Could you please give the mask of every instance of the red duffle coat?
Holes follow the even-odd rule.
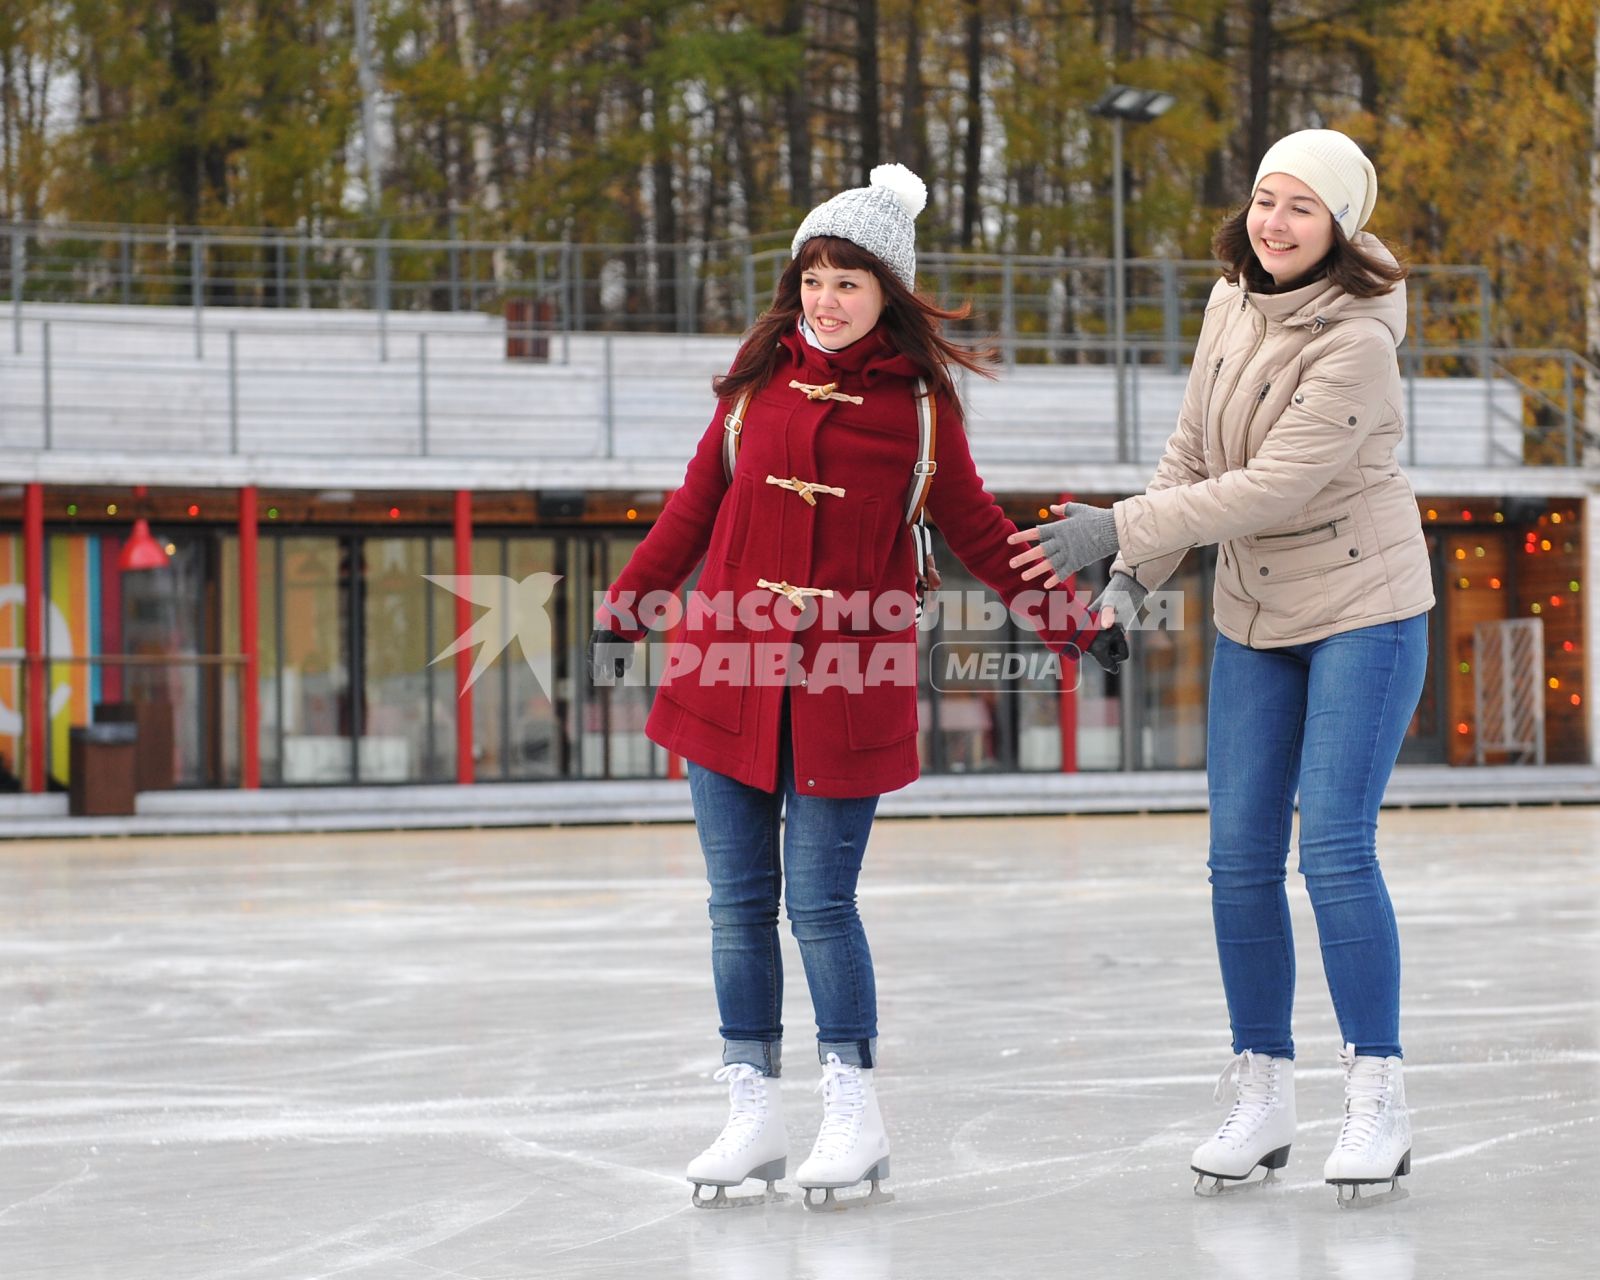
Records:
[[[677,590],[702,558],[706,561],[694,594],[707,604],[684,617],[645,728],[650,739],[693,762],[765,791],[776,790],[783,698],[789,697],[796,786],[802,793],[835,798],[875,795],[905,786],[919,776],[915,625],[905,609],[873,609],[880,601],[910,601],[915,585],[914,552],[905,510],[918,455],[917,366],[891,346],[881,327],[839,353],[820,352],[795,331],[784,337],[778,371],[748,404],[732,484],[725,479],[724,420],[732,405],[720,401],[683,480],[611,588],[597,620],[629,640],[647,634],[646,597]],[[1019,594],[1039,591],[1007,563],[1017,550],[1005,541],[1016,528],[982,486],[954,404],[941,396],[937,403],[936,468],[927,499],[927,515],[967,568],[1011,605]],[[1057,605],[1021,609],[1057,653],[1074,641],[1076,627]],[[863,607],[832,617],[831,602],[809,598],[802,610],[761,582],[833,591]],[[811,398],[791,383],[833,384],[862,403]],[[844,494],[813,492],[814,505],[778,480],[829,485]]]

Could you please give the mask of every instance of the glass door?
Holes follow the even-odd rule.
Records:
[[[451,658],[434,666],[432,659],[451,643],[454,633],[453,596],[428,581],[427,574],[447,571],[435,568],[435,544],[425,536],[359,538],[362,572],[360,580],[361,679],[360,734],[356,756],[357,779],[362,782],[448,782],[454,772],[454,663]]]
[[[352,620],[351,615],[350,540],[338,537],[287,537],[271,541],[274,592],[262,594],[262,631],[271,633],[277,661],[272,668],[263,663],[263,719],[276,727],[276,780],[288,785],[353,782],[356,775],[352,730],[355,722],[350,665]]]

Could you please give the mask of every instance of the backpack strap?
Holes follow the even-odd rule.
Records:
[[[914,467],[905,516],[907,525],[922,524],[927,497],[937,466],[935,455],[936,446],[937,416],[936,404],[924,379],[918,378],[916,386],[916,399],[919,429],[919,457]]]
[[[914,468],[905,516],[912,534],[916,575],[916,620],[921,623],[927,591],[938,589],[941,580],[934,559],[932,535],[925,518],[926,502],[937,467],[935,455],[937,426],[936,404],[924,378],[917,379],[917,401],[919,432],[919,456]]]
[[[739,398],[724,420],[723,458],[725,478],[731,484],[740,446],[740,439],[745,416],[751,399],[751,392],[747,390]]]

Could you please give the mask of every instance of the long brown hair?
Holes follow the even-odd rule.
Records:
[[[721,398],[733,398],[748,390],[757,390],[772,378],[780,359],[779,337],[795,328],[803,311],[800,293],[802,275],[823,265],[839,270],[871,271],[883,291],[885,307],[879,322],[893,348],[923,369],[931,382],[934,394],[944,393],[960,408],[959,398],[949,371],[952,364],[992,379],[1000,354],[992,347],[970,347],[952,341],[942,333],[943,322],[967,319],[972,314],[970,301],[948,310],[907,289],[877,256],[846,239],[823,236],[806,241],[777,284],[772,305],[753,325],[732,370],[713,379],[712,390]]]
[[[1401,261],[1390,263],[1354,245],[1337,222],[1333,222],[1333,245],[1322,261],[1304,280],[1325,277],[1353,297],[1366,298],[1387,294],[1409,275],[1409,268]],[[1268,294],[1280,291],[1274,279],[1260,262],[1250,242],[1247,224],[1250,201],[1219,224],[1212,240],[1212,253],[1223,263],[1223,274],[1230,284],[1238,285],[1242,279],[1250,291]]]

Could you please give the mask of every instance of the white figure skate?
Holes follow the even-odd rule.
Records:
[[[1236,1094],[1232,1109],[1214,1136],[1194,1151],[1190,1165],[1197,1175],[1194,1187],[1196,1195],[1211,1196],[1259,1187],[1275,1181],[1277,1170],[1285,1166],[1297,1128],[1292,1060],[1246,1051],[1233,1059],[1218,1080],[1213,1100],[1222,1101],[1224,1085],[1233,1078]],[[1250,1182],[1249,1178],[1259,1166],[1267,1171],[1263,1178]]]
[[[872,1070],[842,1063],[836,1054],[828,1054],[819,1088],[824,1096],[824,1117],[813,1151],[797,1172],[806,1210],[832,1210],[893,1201],[893,1194],[881,1191],[880,1180],[889,1176],[889,1145],[875,1093]],[[853,1186],[870,1179],[870,1194],[841,1201],[835,1196],[836,1190]],[[816,1202],[811,1197],[814,1189],[824,1193]]]
[[[786,1174],[788,1147],[778,1080],[767,1077],[751,1064],[735,1063],[719,1068],[713,1079],[729,1084],[730,1112],[726,1125],[713,1143],[687,1166],[687,1179],[694,1185],[691,1201],[698,1208],[748,1207],[790,1199],[787,1193],[775,1191],[774,1183]],[[764,1180],[767,1186],[762,1194],[731,1198],[726,1195],[728,1187],[737,1187],[750,1177]],[[701,1193],[705,1187],[716,1187],[715,1196],[705,1198]]]
[[[1407,1197],[1407,1191],[1399,1185],[1399,1178],[1410,1174],[1412,1138],[1402,1076],[1402,1060],[1397,1057],[1357,1056],[1353,1045],[1346,1044],[1338,1056],[1345,1073],[1345,1115],[1338,1138],[1324,1168],[1325,1181],[1335,1187],[1342,1208],[1362,1208]],[[1387,1182],[1387,1191],[1363,1194],[1362,1189]]]

